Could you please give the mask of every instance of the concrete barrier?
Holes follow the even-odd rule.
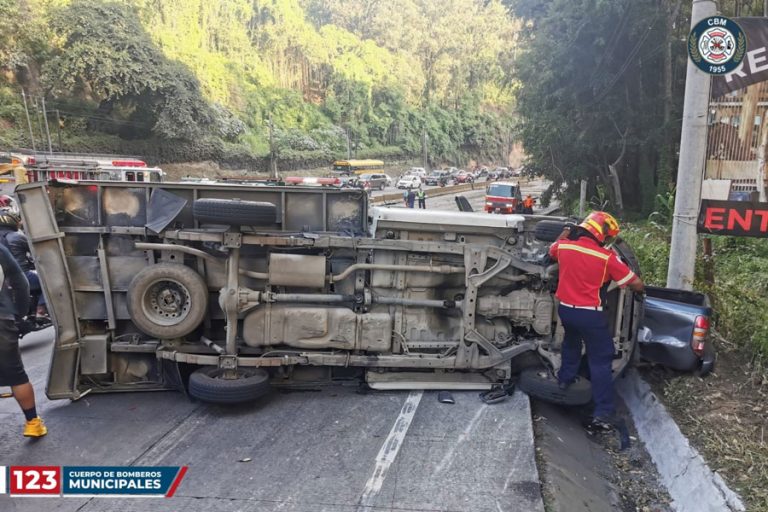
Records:
[[[424,189],[427,197],[434,197],[472,190],[484,190],[486,186],[486,182],[479,183],[471,183],[442,187],[428,189]],[[375,204],[384,203],[388,203],[394,201],[403,201],[403,191],[395,193],[374,196],[370,201]]]

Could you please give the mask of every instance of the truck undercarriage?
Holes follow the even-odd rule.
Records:
[[[487,389],[510,382],[525,365],[542,365],[551,371],[559,368],[559,349],[562,338],[554,296],[557,274],[547,255],[548,246],[566,219],[525,215],[498,215],[382,208],[368,211],[367,196],[358,190],[201,184],[80,182],[23,185],[17,189],[20,207],[57,333],[47,392],[50,398],[77,398],[88,392],[150,390],[182,387],[190,370],[189,392],[204,400],[230,402],[256,397],[269,385],[287,385],[341,378],[362,378],[373,388]],[[607,292],[607,308],[616,347],[614,370],[618,375],[631,360],[640,311],[630,293],[613,288]]]

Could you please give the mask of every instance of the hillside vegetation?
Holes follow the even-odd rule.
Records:
[[[269,155],[269,122],[273,127],[274,150],[280,159],[326,160],[346,155],[348,141],[353,155],[394,157],[421,154],[424,140],[435,161],[459,162],[470,157],[502,161],[512,145],[513,82],[511,73],[517,24],[499,0],[174,0],[128,0],[107,2],[79,0],[0,0],[0,103],[0,147],[31,145],[20,90],[26,91],[32,115],[30,124],[39,148],[43,129],[41,100],[44,96],[55,150],[61,134],[62,149],[139,152],[161,161],[216,159],[248,160]]]

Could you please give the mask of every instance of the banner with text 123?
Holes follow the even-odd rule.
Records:
[[[768,203],[759,203],[739,201],[702,200],[701,207],[698,218],[697,229],[699,233],[748,237],[758,237],[763,238],[768,237]]]
[[[187,470],[186,466],[113,467],[107,466],[63,466],[62,471],[62,496],[101,496],[172,497]]]
[[[716,98],[729,92],[744,88],[752,84],[768,80],[768,17],[738,17],[732,19],[742,28],[747,37],[747,51],[746,56],[735,70],[722,76],[715,76],[712,78],[711,97]]]

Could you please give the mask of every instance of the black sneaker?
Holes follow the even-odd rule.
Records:
[[[585,428],[590,435],[609,432],[613,430],[615,426],[616,422],[613,418],[603,417],[597,416],[592,418],[590,422],[585,425]]]

